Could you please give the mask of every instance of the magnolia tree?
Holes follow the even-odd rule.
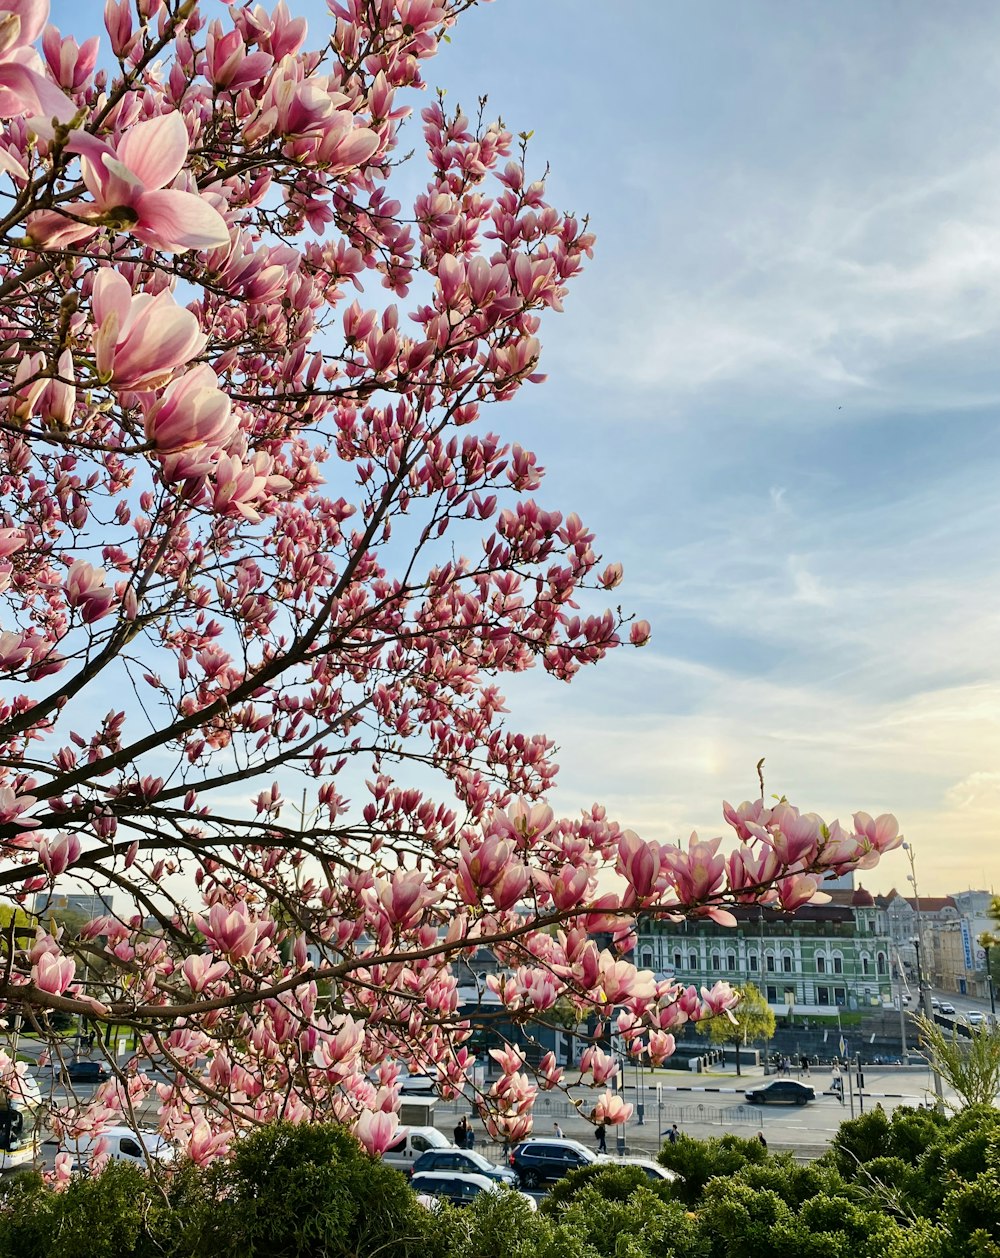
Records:
[[[602,564],[584,521],[535,501],[543,473],[532,453],[489,432],[486,409],[538,379],[540,316],[557,310],[593,245],[586,224],[553,208],[527,164],[524,137],[423,94],[425,65],[470,0],[329,0],[329,20],[317,34],[285,9],[162,0],[107,0],[103,31],[79,45],[47,24],[48,0],[0,0],[0,151],[2,727],[0,884],[9,903],[0,990],[7,1020],[49,1037],[54,1013],[82,1018],[106,1043],[110,1028],[133,1028],[143,1048],[86,1102],[54,1105],[56,1134],[86,1131],[144,1106],[202,1162],[221,1152],[240,1128],[276,1117],[342,1119],[376,1152],[395,1131],[400,1063],[433,1072],[446,1096],[463,1087],[472,1064],[454,965],[478,947],[492,947],[503,965],[493,990],[515,1023],[544,1017],[558,1000],[615,1027],[634,1055],[662,1062],[683,1022],[726,1011],[734,995],[659,982],[627,960],[637,912],[729,920],[727,903],[769,903],[790,910],[814,897],[823,875],[871,865],[899,840],[894,820],[858,814],[849,828],[763,800],[724,811],[739,841],[659,845],[622,830],[599,809],[558,821],[542,800],[555,772],[549,739],[510,730],[497,678],[536,666],[565,681],[624,641],[641,647],[650,629],[601,606],[623,570]],[[514,1046],[495,1053],[501,1077],[480,1100],[491,1130],[515,1138],[528,1131],[537,1088],[567,1085],[550,1054],[534,1072]],[[116,907],[70,933],[31,916],[40,895],[88,888],[114,897]],[[415,99],[421,101],[422,151],[400,175],[401,139]],[[582,1062],[587,1083],[606,1084],[616,1064],[595,1045]],[[389,189],[423,161],[426,184],[405,207]],[[288,804],[304,777],[313,784],[309,815]],[[594,1116],[619,1122],[626,1110],[609,1092]],[[149,1057],[170,1064],[169,1083],[142,1070]],[[4,1055],[1,1078],[13,1088],[16,1068]]]

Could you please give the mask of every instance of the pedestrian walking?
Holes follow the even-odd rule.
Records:
[[[762,1130],[757,1132],[757,1138],[758,1142],[762,1145],[765,1150],[768,1148],[766,1139]]]
[[[808,1054],[803,1053],[800,1057],[800,1066],[802,1074],[809,1076],[810,1072],[810,1062]]]
[[[471,1123],[467,1121],[466,1128],[465,1144],[464,1147],[468,1150],[474,1150],[476,1137],[474,1129]]]
[[[557,1120],[556,1122],[553,1123],[554,1134],[556,1138],[562,1139],[564,1135],[563,1130]]]
[[[672,1144],[676,1144],[680,1136],[678,1125],[674,1123],[667,1133],[667,1140]]]
[[[464,1114],[454,1129],[453,1136],[454,1145],[459,1148],[466,1148],[466,1144],[469,1130],[467,1119]]]
[[[835,1060],[832,1067],[831,1089],[838,1098],[841,1104],[844,1105],[844,1098],[843,1079],[841,1069],[837,1061]]]
[[[606,1135],[606,1124],[603,1121],[596,1126],[595,1133],[597,1144],[597,1149],[599,1153],[607,1154]]]

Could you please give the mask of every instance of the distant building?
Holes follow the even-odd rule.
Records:
[[[979,934],[997,928],[988,912],[993,897],[990,892],[969,890],[942,897],[925,896],[905,898],[894,889],[886,895],[875,898],[885,915],[893,945],[894,956],[898,955],[906,971],[916,979],[916,950],[914,942],[919,935],[921,943],[921,967],[924,978],[939,990],[988,999],[985,952],[978,944]]]
[[[109,894],[99,895],[95,893],[53,893],[45,892],[36,895],[33,908],[34,913],[43,916],[49,914],[57,915],[67,911],[90,919],[113,914],[113,897]]]
[[[710,986],[721,979],[738,986],[750,981],[760,988],[770,1006],[779,1014],[793,1009],[796,1014],[828,1016],[840,1009],[855,1010],[892,1004],[893,992],[891,944],[883,912],[869,892],[860,888],[832,890],[829,904],[806,905],[790,914],[756,906],[739,906],[732,910],[738,922],[735,928],[724,927],[705,919],[675,923],[665,920],[639,920],[635,963],[685,984]]]

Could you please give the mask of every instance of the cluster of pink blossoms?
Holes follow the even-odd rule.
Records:
[[[739,847],[693,838],[687,848],[645,841],[593,810],[559,821],[541,801],[555,774],[550,740],[509,725],[500,678],[535,666],[565,681],[624,642],[644,646],[651,627],[604,605],[623,568],[603,561],[584,519],[541,499],[544,471],[531,451],[488,427],[489,409],[540,379],[542,319],[561,305],[594,246],[587,224],[551,206],[526,149],[502,124],[463,114],[424,92],[424,69],[471,0],[328,0],[329,22],[316,34],[285,5],[106,0],[103,29],[81,44],[49,24],[48,0],[0,0],[0,879],[15,929],[5,934],[0,1005],[62,1050],[51,1019],[65,1013],[94,1029],[133,1027],[141,1048],[91,1096],[52,1108],[53,1132],[69,1139],[119,1120],[158,1124],[201,1164],[226,1153],[237,1131],[273,1119],[339,1118],[375,1153],[396,1134],[401,1066],[434,1073],[443,1095],[458,1095],[471,1078],[476,1014],[462,1004],[459,973],[478,948],[492,948],[503,966],[490,987],[512,1023],[544,1022],[560,1001],[622,1039],[634,1058],[665,1061],[684,1022],[725,1014],[736,998],[725,983],[699,992],[637,970],[629,959],[638,914],[729,918],[727,905],[755,902],[793,909],[816,895],[824,875],[867,866],[899,841],[894,820],[857,814],[850,829],[781,804],[725,808]],[[537,1090],[578,1083],[549,1053],[532,1072],[514,1044],[492,1054],[500,1076],[479,1098],[489,1130],[513,1138],[528,1133]],[[415,143],[413,104],[419,103],[427,183],[405,208],[394,195],[398,156]],[[55,893],[87,890],[97,897],[86,925],[57,926],[35,906]],[[607,1086],[614,1062],[596,1042],[581,1065],[587,1085]],[[622,1122],[628,1109],[608,1090],[592,1108],[593,1121]],[[14,1094],[21,1071],[0,1054],[0,1080]]]

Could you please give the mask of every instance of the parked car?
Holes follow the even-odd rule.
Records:
[[[434,1094],[436,1090],[436,1079],[428,1074],[410,1074],[406,1073],[399,1076],[399,1091],[401,1096],[410,1095],[418,1095],[425,1096]]]
[[[411,1175],[435,1172],[458,1172],[463,1174],[482,1175],[494,1181],[516,1187],[517,1177],[514,1171],[491,1162],[482,1155],[474,1151],[455,1148],[431,1149],[423,1153],[412,1163]]]
[[[522,1188],[533,1189],[544,1183],[554,1182],[576,1168],[598,1162],[598,1156],[581,1143],[571,1139],[554,1139],[534,1138],[520,1143],[512,1149],[509,1155],[509,1162]]]
[[[401,1128],[396,1140],[382,1156],[383,1161],[408,1173],[419,1156],[430,1149],[450,1149],[455,1148],[444,1135],[431,1126],[410,1126],[405,1128]]]
[[[662,1166],[651,1158],[635,1156],[626,1156],[624,1157],[603,1157],[598,1160],[603,1162],[609,1161],[616,1165],[635,1166],[642,1170],[651,1181],[677,1181],[683,1179],[678,1173]]]
[[[956,1012],[954,1005],[949,1002],[941,1002],[940,1011],[943,1014],[954,1015]]]
[[[443,1197],[458,1206],[468,1206],[483,1192],[494,1193],[514,1190],[484,1175],[451,1171],[415,1173],[411,1184],[420,1199],[424,1199],[425,1203]],[[537,1209],[536,1202],[525,1194],[520,1194],[531,1203],[531,1209]]]
[[[970,1027],[982,1026],[985,1020],[985,1015],[982,1011],[975,1010],[966,1012],[963,1016]]]
[[[816,1095],[814,1088],[793,1079],[783,1078],[774,1080],[758,1088],[746,1091],[745,1095],[748,1102],[754,1104],[782,1104],[803,1105],[814,1100]]]
[[[92,1133],[68,1144],[66,1150],[74,1158],[73,1171],[87,1172],[91,1160],[99,1149],[107,1153],[110,1160],[130,1163],[145,1168],[152,1162],[167,1164],[177,1157],[176,1148],[156,1132],[122,1126],[113,1126]]]
[[[103,1062],[88,1060],[69,1062],[60,1070],[60,1078],[64,1081],[96,1084],[107,1080],[110,1076],[110,1071]]]

